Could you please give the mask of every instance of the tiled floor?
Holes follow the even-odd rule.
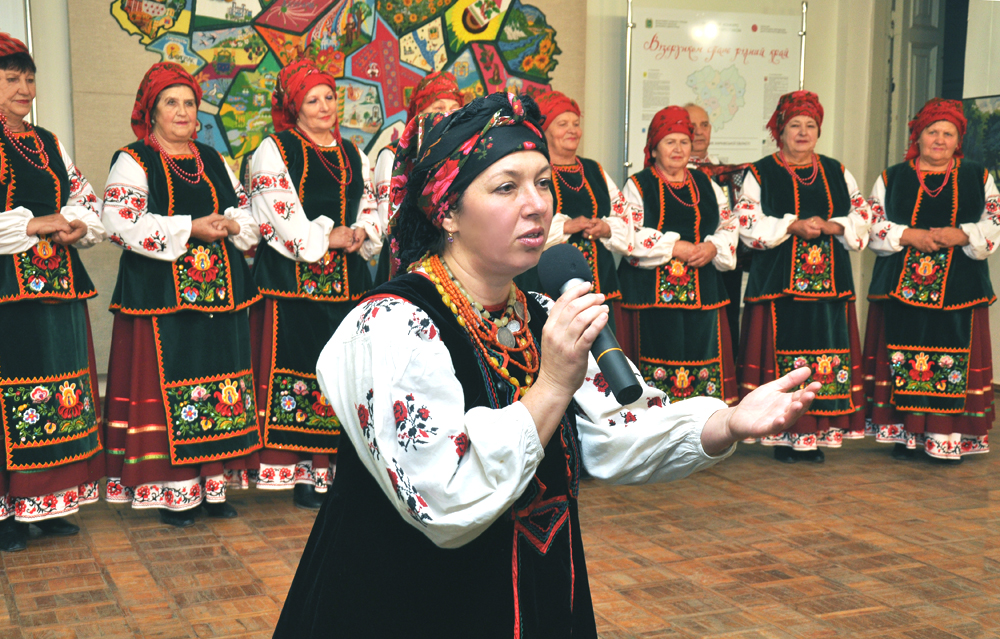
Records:
[[[776,463],[765,448],[741,445],[735,456],[717,467],[677,483],[644,487],[604,487],[588,481],[582,489],[582,518],[599,628],[603,639],[724,637],[729,639],[804,638],[927,639],[1000,637],[1000,454],[981,456],[956,467],[891,460],[886,446],[850,441],[839,451],[828,451],[826,465]],[[242,517],[230,521],[204,520],[186,530],[166,529],[153,514],[102,504],[85,508],[78,518],[84,529],[78,538],[32,540],[27,552],[0,555],[0,637],[269,637],[311,525],[312,514],[292,508],[290,494],[249,491],[230,496]]]

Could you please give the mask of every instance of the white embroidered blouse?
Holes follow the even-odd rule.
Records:
[[[304,212],[296,187],[288,176],[288,169],[274,140],[268,137],[259,145],[251,160],[252,212],[259,225],[263,239],[282,256],[297,261],[312,263],[320,261],[329,249],[329,236],[335,225],[334,219],[324,214],[310,221]],[[381,233],[384,227],[379,221],[367,155],[362,152],[359,156],[361,161],[361,175],[365,176],[363,193],[359,203],[356,220],[350,228],[363,228],[367,237],[358,252],[365,261],[380,252],[382,241]],[[271,180],[261,180],[261,176],[269,176]]]
[[[788,227],[799,218],[792,212],[785,213],[781,218],[769,216],[763,212],[760,200],[761,196],[761,188],[753,173],[749,171],[745,175],[739,200],[736,206],[739,222],[739,235],[742,242],[749,247],[760,250],[772,249],[780,245],[789,238]],[[850,171],[844,168],[843,176],[851,202],[851,209],[847,216],[833,217],[829,221],[841,224],[845,230],[843,235],[835,236],[845,248],[851,251],[860,251],[867,247],[872,220],[869,207]]]
[[[107,238],[107,233],[101,219],[102,202],[96,195],[91,185],[75,165],[60,141],[58,143],[61,157],[66,167],[70,190],[66,205],[58,212],[68,221],[80,220],[87,225],[87,233],[72,245],[79,249],[88,248],[101,242]],[[39,242],[38,236],[26,234],[27,225],[33,217],[33,213],[22,205],[10,210],[4,211],[0,218],[0,254],[16,254],[29,250]]]
[[[318,382],[341,421],[343,431],[358,452],[360,459],[402,516],[440,547],[458,547],[474,539],[506,511],[526,488],[544,455],[532,417],[520,401],[498,410],[481,407],[465,410],[462,382],[456,377],[451,356],[429,316],[421,308],[396,297],[367,299],[347,316],[320,355],[317,367]],[[577,418],[583,465],[592,476],[611,483],[638,484],[678,479],[714,464],[731,454],[735,447],[717,457],[709,457],[701,446],[701,432],[709,416],[727,406],[718,399],[703,397],[670,404],[662,392],[648,386],[638,401],[623,408],[596,379],[599,369],[591,355],[586,380],[573,398],[582,411]],[[553,302],[539,296],[548,307]]]
[[[634,234],[631,221],[633,215],[629,201],[625,198],[612,179],[601,167],[610,199],[611,207],[610,214],[602,219],[608,224],[611,230],[611,236],[599,239],[605,247],[612,252],[625,256],[630,255],[634,247]],[[549,249],[553,246],[568,242],[571,236],[563,231],[565,223],[574,218],[556,210],[554,214],[546,242],[545,249]],[[559,179],[553,174],[553,180]]]
[[[673,259],[673,249],[676,242],[681,239],[677,232],[661,232],[654,228],[644,226],[644,207],[642,195],[631,178],[625,185],[624,196],[629,203],[633,213],[635,241],[631,262],[633,266],[650,269],[666,264]],[[730,209],[728,199],[720,187],[713,180],[712,187],[718,205],[719,225],[713,233],[703,238],[702,242],[712,242],[718,251],[711,263],[720,271],[730,271],[736,267],[736,251],[738,240],[738,231],[735,219]]]
[[[959,228],[968,235],[970,243],[961,249],[971,259],[984,260],[994,252],[1000,239],[1000,196],[992,175],[988,174],[984,187],[986,202],[979,222],[959,224]],[[873,224],[870,230],[870,246],[875,253],[881,256],[886,256],[900,251],[904,248],[900,243],[903,232],[910,226],[890,222],[887,218],[884,209],[886,186],[881,174],[872,189],[869,202],[873,218]]]
[[[149,184],[144,169],[129,153],[121,152],[117,157],[108,177],[102,220],[110,235],[111,241],[123,248],[153,259],[174,262],[186,252],[191,232],[192,216],[183,214],[183,203],[177,203],[177,212],[171,216],[151,213],[148,209]],[[235,220],[240,226],[239,234],[228,237],[239,251],[246,251],[255,246],[260,238],[257,225],[249,212],[249,201],[242,185],[226,164],[227,174],[237,195],[239,206],[227,208],[222,214],[225,218]]]

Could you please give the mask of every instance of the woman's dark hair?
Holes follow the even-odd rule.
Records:
[[[429,163],[422,166],[418,164],[409,173],[408,192],[397,214],[396,224],[392,234],[392,240],[398,249],[396,256],[400,261],[397,272],[404,273],[407,267],[429,253],[440,253],[444,248],[446,232],[435,226],[417,206],[416,201],[433,165]],[[500,93],[478,98],[445,118],[426,133],[422,148],[432,142],[436,144],[450,131],[469,122],[485,121],[499,110],[507,114],[511,113],[510,103],[505,94]],[[526,119],[537,127],[541,118],[538,106],[530,96],[521,94],[520,98],[526,114]],[[450,215],[460,211],[464,197],[464,192],[451,210]],[[459,137],[451,141],[455,148],[466,140]]]
[[[6,71],[11,70],[19,72],[25,72],[36,73],[36,67],[31,55],[25,52],[18,52],[9,55],[0,57],[0,70]]]

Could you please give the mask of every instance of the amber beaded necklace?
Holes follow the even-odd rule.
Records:
[[[482,306],[472,301],[439,256],[435,255],[422,260],[421,266],[436,288],[446,306],[450,308],[459,323],[465,330],[491,367],[514,389],[514,401],[520,399],[533,383],[539,369],[539,356],[537,347],[528,327],[528,318],[525,296],[513,283],[504,316],[511,315],[502,326],[491,318]],[[525,372],[525,381],[523,385],[508,371],[511,365]],[[505,344],[508,340],[500,337],[501,330],[510,334],[511,345]],[[515,353],[520,353],[524,359],[524,364],[511,357]]]
[[[29,132],[36,148],[32,149],[25,145],[17,138],[15,133],[9,128],[7,118],[2,114],[0,114],[0,121],[5,137],[9,140],[14,148],[29,164],[39,170],[44,170],[48,168],[49,164],[49,158],[43,146],[42,142],[34,128],[25,121],[23,124],[27,133]],[[31,154],[37,155],[40,163],[36,164],[30,155]]]

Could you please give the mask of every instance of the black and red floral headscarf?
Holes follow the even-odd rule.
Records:
[[[276,132],[280,132],[294,127],[298,117],[298,113],[306,96],[311,89],[319,85],[328,85],[336,93],[336,82],[334,77],[327,72],[320,70],[313,61],[303,58],[285,67],[279,72],[277,89],[272,95],[272,106],[271,111],[272,121]],[[339,126],[334,131],[334,135],[339,138]]]
[[[905,156],[905,160],[911,160],[919,156],[918,140],[925,129],[938,121],[948,121],[955,125],[958,131],[959,138],[958,145],[954,154],[954,158],[963,158],[962,141],[966,132],[968,123],[964,113],[963,105],[960,101],[937,98],[931,98],[909,123],[910,137],[910,145]]]
[[[138,89],[131,117],[131,128],[139,140],[146,140],[152,131],[151,117],[159,95],[164,90],[172,86],[181,85],[191,88],[195,97],[196,107],[200,104],[202,89],[189,73],[179,64],[171,62],[161,62],[153,65],[146,73]]]
[[[821,128],[824,115],[824,111],[817,94],[809,91],[799,90],[781,96],[777,106],[768,123],[767,127],[779,148],[784,147],[780,136],[788,122],[794,117],[802,115],[810,117],[816,122],[818,133],[821,133]]]

